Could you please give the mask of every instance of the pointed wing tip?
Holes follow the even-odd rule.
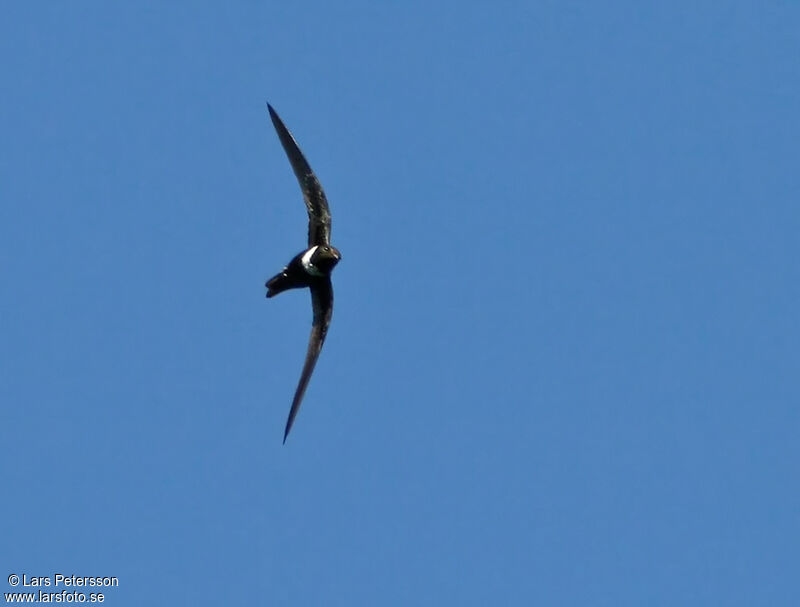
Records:
[[[293,426],[295,420],[294,419],[296,415],[297,410],[293,401],[292,407],[287,418],[284,432],[283,441],[284,445]]]

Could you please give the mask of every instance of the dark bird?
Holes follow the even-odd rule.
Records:
[[[280,272],[266,282],[267,292],[266,297],[270,298],[286,290],[306,287],[310,288],[313,313],[313,322],[305,361],[286,424],[283,441],[284,444],[293,424],[328,331],[333,312],[333,293],[330,274],[341,258],[339,251],[330,244],[331,220],[327,199],[319,182],[292,135],[273,108],[268,104],[271,120],[294,171],[302,191],[309,218],[308,239],[308,248],[294,257]]]

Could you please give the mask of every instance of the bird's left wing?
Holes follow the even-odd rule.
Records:
[[[331,321],[333,308],[333,292],[330,278],[326,277],[310,287],[312,300],[313,314],[313,323],[305,361],[286,424],[283,442],[285,442],[293,424],[325,339]]]

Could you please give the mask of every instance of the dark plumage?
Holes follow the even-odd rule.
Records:
[[[284,444],[293,424],[328,331],[333,311],[333,293],[330,274],[341,258],[339,251],[330,245],[331,219],[326,197],[320,184],[293,137],[273,108],[268,104],[269,113],[282,145],[288,157],[301,188],[309,217],[308,240],[308,249],[298,254],[277,274],[267,281],[267,299],[289,289],[309,287],[311,293],[313,316],[312,328],[305,361],[286,424],[284,436]]]

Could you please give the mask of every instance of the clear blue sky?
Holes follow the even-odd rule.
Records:
[[[500,2],[406,2],[402,11],[371,2],[11,3],[0,22],[0,281],[0,522],[0,589],[8,592],[7,575],[117,575],[121,586],[106,594],[109,605],[649,605],[797,605],[800,534],[799,289],[800,4],[787,2]],[[312,316],[306,291],[265,300],[263,282],[305,246],[306,216],[297,184],[266,113],[270,101],[296,136],[327,191],[333,215],[333,241],[344,257],[334,273],[336,305],[331,331],[289,441],[280,442],[304,355]]]

